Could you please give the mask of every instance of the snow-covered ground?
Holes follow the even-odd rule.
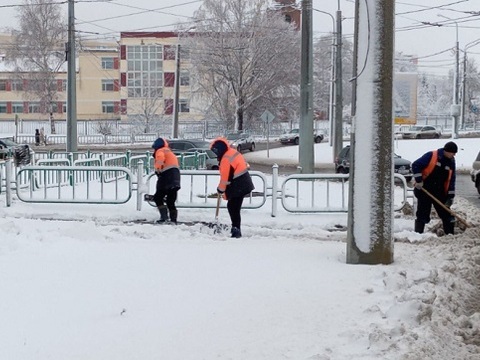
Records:
[[[395,260],[392,265],[346,265],[346,214],[296,215],[281,210],[276,218],[270,217],[270,206],[243,211],[243,239],[230,239],[227,234],[215,234],[209,227],[180,225],[176,226],[128,223],[133,218],[158,218],[155,209],[147,206],[140,212],[136,211],[134,199],[123,205],[67,205],[28,204],[15,200],[8,209],[0,195],[0,359],[17,360],[193,359],[315,359],[319,360],[394,359],[471,360],[480,358],[480,270],[480,209],[457,196],[453,209],[462,213],[474,227],[454,236],[438,237],[432,233],[418,234],[413,232],[413,216],[397,214],[394,222]],[[449,140],[397,141],[395,151],[411,161]],[[457,139],[460,149],[457,159],[460,168],[469,168],[479,150],[479,139]],[[214,220],[213,209],[180,209],[180,220]],[[271,160],[295,163],[297,146],[270,150]],[[326,143],[315,145],[317,163],[329,163],[331,151]],[[219,221],[228,224],[228,213],[222,208]],[[265,152],[255,152],[247,156],[265,157]]]

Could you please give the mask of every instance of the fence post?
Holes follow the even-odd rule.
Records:
[[[142,160],[140,160],[137,165],[137,211],[141,211],[142,205],[142,194],[148,192],[144,183],[143,182],[143,172],[144,164]]]
[[[271,216],[276,218],[277,213],[277,209],[278,189],[278,178],[279,166],[275,163],[272,167],[272,212]]]
[[[9,207],[11,206],[12,196],[11,184],[12,168],[12,161],[11,159],[7,159],[5,163],[5,169],[6,177],[5,181],[6,189],[6,206]]]

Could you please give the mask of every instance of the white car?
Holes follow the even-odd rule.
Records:
[[[479,194],[480,194],[480,152],[479,152],[475,161],[473,162],[472,167],[471,174],[471,178],[475,185]]]
[[[407,130],[403,131],[402,135],[403,139],[419,139],[428,138],[439,139],[441,136],[441,132],[438,130],[433,126],[426,125],[424,126],[412,126]]]
[[[243,150],[247,150],[254,151],[255,149],[255,144],[254,140],[252,136],[246,133],[241,132],[239,133],[231,133],[226,135],[226,138],[232,148],[234,148],[238,151],[240,152]]]
[[[298,128],[291,130],[287,133],[280,136],[280,141],[282,145],[291,144],[299,145],[299,138],[300,134],[298,133],[300,132]],[[324,140],[324,135],[320,133],[314,133],[314,141],[315,143],[319,143]]]

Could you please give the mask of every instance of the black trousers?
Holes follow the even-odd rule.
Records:
[[[446,234],[453,233],[454,217],[447,211],[436,202],[428,195],[424,192],[422,190],[414,189],[414,195],[418,198],[416,216],[416,220],[421,222],[425,224],[429,223],[431,219],[430,217],[432,205],[435,209],[439,217],[441,218],[445,232]],[[440,202],[444,203],[446,199],[445,195],[440,194],[430,191]]]
[[[175,204],[177,197],[178,189],[175,188],[166,190],[164,189],[160,189],[157,182],[157,187],[156,192],[154,196],[154,200],[157,206],[157,207],[161,207],[165,206],[165,202],[170,214],[176,214],[176,208]]]
[[[236,228],[240,229],[241,225],[241,217],[240,213],[244,198],[244,196],[240,197],[235,197],[228,200],[227,207],[230,217],[232,225],[232,227],[236,227]]]

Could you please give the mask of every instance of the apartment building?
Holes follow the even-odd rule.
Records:
[[[180,48],[178,34],[174,32],[122,32],[120,36],[120,59],[121,99],[122,119],[133,119],[141,115],[145,116],[149,112],[154,113],[154,116],[161,120],[171,119],[175,111],[175,100],[178,96],[178,121],[194,121],[204,119],[201,111],[202,107],[200,103],[195,101],[192,92],[190,77],[189,55],[187,49]]]
[[[120,96],[118,46],[117,42],[85,42],[77,52],[76,64],[77,68],[76,76],[77,86],[77,119],[82,120],[103,120],[120,118]],[[23,75],[22,80],[18,80],[19,76],[15,73],[13,68],[6,63],[6,51],[1,51],[11,42],[11,37],[6,34],[0,34],[0,120],[15,120],[13,119],[44,121],[51,116],[57,121],[66,120],[67,72],[67,63],[63,64],[56,73],[56,88],[54,99],[48,108],[37,99],[34,91],[29,91],[35,86],[43,86]]]

